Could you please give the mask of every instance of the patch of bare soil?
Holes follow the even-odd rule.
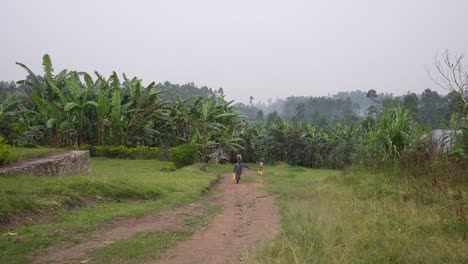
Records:
[[[258,190],[262,183],[249,183],[241,181],[238,185],[232,181],[231,173],[225,175],[212,189],[214,196],[210,199],[209,204],[220,204],[224,207],[224,211],[215,217],[210,225],[197,233],[189,240],[182,242],[165,253],[160,260],[151,263],[239,263],[243,250],[248,248],[257,245],[263,240],[271,238],[280,229],[279,214],[273,197]],[[206,203],[196,203],[191,205],[141,217],[127,217],[111,221],[106,228],[92,232],[87,241],[76,244],[66,244],[54,245],[39,251],[34,255],[32,263],[79,263],[91,250],[109,245],[115,241],[129,238],[139,233],[160,230],[178,229],[184,227],[184,221],[188,216],[199,215],[207,205]],[[253,171],[246,169],[246,177],[257,177]]]

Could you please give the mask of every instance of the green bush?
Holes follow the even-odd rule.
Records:
[[[39,148],[39,146],[33,143],[25,143],[23,144],[18,146],[18,147],[27,148],[32,148],[36,149],[34,148]]]
[[[156,147],[141,146],[133,148],[129,148],[125,146],[119,145],[121,146],[107,146],[109,147],[101,146],[83,145],[81,146],[74,146],[67,149],[76,150],[89,150],[91,157],[106,157],[120,159],[159,159],[161,155],[160,149]]]
[[[13,149],[7,142],[4,138],[0,136],[0,165],[3,165],[8,163],[13,160],[14,156],[13,153]]]
[[[130,156],[130,152],[127,147],[123,146],[112,146],[107,148],[107,157],[112,158],[124,159]]]
[[[161,150],[160,148],[160,154],[158,158],[160,160],[165,161],[169,161],[170,159],[170,149],[166,148],[162,148]]]
[[[159,158],[160,154],[160,152],[159,148],[153,147],[149,147],[142,146],[134,148],[129,148],[129,158],[134,159],[155,159]]]
[[[153,147],[140,146],[133,148],[129,148],[125,146],[111,146],[107,147],[103,146],[91,146],[85,145],[87,146],[77,147],[72,149],[89,150],[92,157],[106,157],[120,159],[158,159],[161,153],[159,148]]]
[[[103,146],[96,146],[94,151],[90,152],[90,155],[93,157],[106,157],[107,155],[107,148]]]
[[[91,146],[87,144],[79,146],[76,145],[72,147],[71,148],[71,149],[76,150],[90,150]]]
[[[175,171],[177,168],[175,164],[173,163],[175,162],[170,162],[165,166],[165,170],[168,171]]]
[[[196,146],[192,144],[184,144],[186,145],[181,145],[177,147],[173,148],[170,149],[170,159],[176,166],[178,168],[196,163],[198,158],[198,150]]]

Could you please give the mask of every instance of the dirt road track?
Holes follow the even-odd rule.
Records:
[[[243,251],[250,247],[258,245],[261,241],[272,238],[280,229],[279,213],[273,197],[265,193],[258,190],[260,183],[247,183],[241,180],[240,184],[234,184],[229,174],[224,176],[214,190],[217,194],[217,202],[224,206],[224,211],[213,219],[212,224],[202,231],[197,233],[189,240],[181,243],[174,248],[169,250],[161,260],[147,263],[156,264],[169,264],[202,263],[206,264],[237,263],[241,262],[241,256]],[[257,177],[253,171],[247,170],[244,177]]]

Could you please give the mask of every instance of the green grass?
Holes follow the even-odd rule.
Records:
[[[258,182],[262,182],[264,176],[262,176],[258,175],[255,171],[255,174],[249,175],[245,175],[244,172],[241,176],[241,182],[250,183]]]
[[[77,233],[88,232],[103,225],[107,221],[120,216],[140,215],[189,203],[200,197],[227,167],[211,165],[206,173],[199,169],[200,164],[189,166],[173,172],[161,172],[166,163],[152,160],[117,160],[102,158],[93,158],[91,162],[92,168],[92,174],[79,176],[50,177],[14,176],[1,178],[0,193],[0,214],[4,219],[13,214],[28,212],[54,212],[46,223],[31,224],[9,230],[11,232],[18,233],[17,237],[0,236],[0,263],[28,263],[27,255],[40,247],[57,241],[70,240]],[[91,206],[82,207],[71,211],[64,209],[64,205],[80,206],[84,200],[97,202]]]
[[[157,259],[159,256],[170,248],[174,246],[180,241],[184,240],[191,234],[183,229],[179,231],[170,231],[164,232],[160,231],[136,234],[137,235],[125,240],[120,240],[108,246],[95,250],[86,260],[90,263],[100,263],[104,264],[109,263],[141,263],[145,261]]]
[[[17,147],[13,148],[13,161],[21,160],[36,157],[42,156],[47,154],[59,152],[63,152],[64,150],[49,148],[24,148]]]
[[[11,151],[11,155],[8,155],[8,157],[3,156],[2,160],[0,162],[0,167],[21,160],[43,156],[47,154],[54,153],[64,152],[66,150],[60,149],[46,148],[42,147],[38,148],[28,148],[16,147],[12,147],[8,145],[4,145],[9,147],[7,148],[12,150]]]
[[[246,253],[247,263],[468,263],[468,243],[467,239],[468,225],[456,221],[454,210],[443,208],[448,202],[447,194],[443,194],[428,187],[421,187],[424,181],[418,180],[411,181],[402,179],[395,175],[391,177],[380,174],[373,174],[363,171],[357,171],[345,174],[337,171],[308,169],[293,167],[270,167],[267,179],[269,191],[277,196],[282,216],[282,230],[279,235],[256,250]]]

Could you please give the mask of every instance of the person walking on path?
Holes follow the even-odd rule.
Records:
[[[236,184],[238,184],[239,183],[244,165],[242,162],[242,158],[238,156],[241,156],[239,155],[238,154],[237,161],[234,167],[234,171],[236,178]]]

